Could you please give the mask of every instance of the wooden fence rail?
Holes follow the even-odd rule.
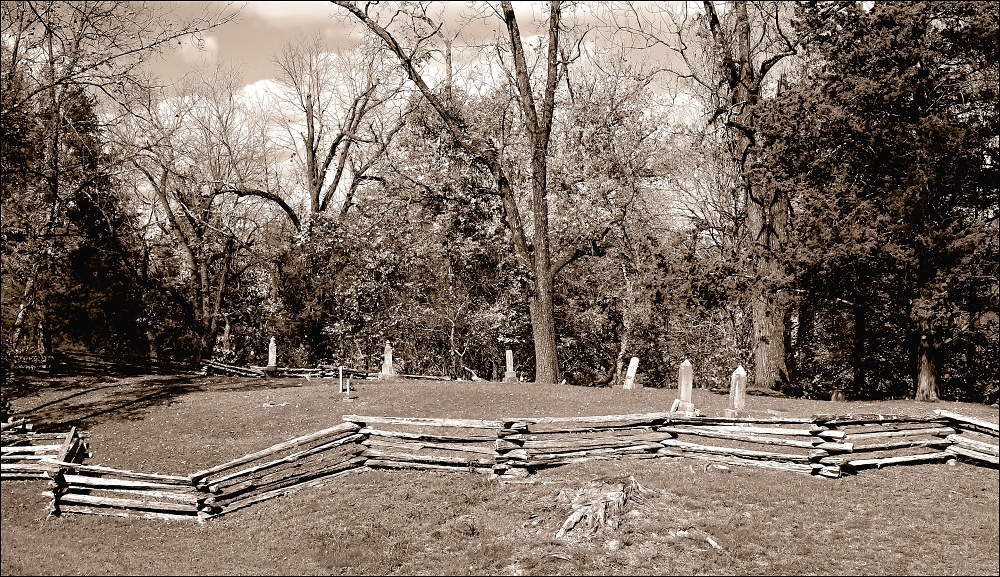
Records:
[[[112,515],[167,519],[208,519],[351,472],[377,468],[427,470],[483,473],[499,479],[521,479],[545,468],[600,459],[675,459],[684,457],[737,466],[753,466],[832,478],[865,469],[957,459],[983,466],[998,467],[998,425],[942,410],[935,417],[919,418],[900,415],[819,415],[809,418],[738,418],[678,417],[676,413],[657,413],[554,418],[444,419],[345,415],[341,424],[289,440],[187,476],[145,473],[81,464],[87,450],[84,433],[72,429],[67,433],[32,433],[23,422],[3,430],[3,478],[50,478],[50,512]]]

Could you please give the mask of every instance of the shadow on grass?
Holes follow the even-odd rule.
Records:
[[[294,379],[243,379],[184,376],[149,375],[117,379],[106,377],[68,377],[40,380],[33,383],[33,392],[47,399],[40,404],[20,411],[18,416],[27,418],[38,432],[65,431],[71,427],[86,428],[106,421],[143,419],[149,407],[173,404],[185,395],[197,392],[214,391],[240,391],[264,388],[274,389],[301,386],[301,381]],[[52,399],[50,394],[67,393]]]

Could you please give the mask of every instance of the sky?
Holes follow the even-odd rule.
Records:
[[[322,33],[331,47],[349,44],[352,37],[357,38],[361,36],[360,24],[347,17],[346,11],[326,1],[288,1],[280,2],[262,1],[255,2],[161,2],[162,7],[178,18],[198,16],[208,13],[238,14],[234,20],[202,34],[203,48],[199,49],[190,38],[183,39],[179,45],[172,46],[173,50],[153,59],[150,66],[152,71],[167,83],[178,79],[197,65],[219,61],[240,66],[248,85],[276,76],[271,58],[280,51],[282,45],[301,36],[309,36],[317,32]],[[538,11],[541,7],[526,2],[514,4],[523,37],[528,39],[532,33],[531,18],[532,11]],[[458,13],[466,8],[466,2],[453,2],[446,6],[445,33],[451,27],[457,27]],[[473,36],[494,33],[485,27],[472,25]]]
[[[151,70],[165,82],[177,80],[198,64],[208,64],[216,60],[237,65],[242,69],[247,84],[274,77],[274,68],[270,60],[286,42],[318,32],[324,34],[331,45],[348,38],[353,27],[352,23],[344,23],[333,16],[338,11],[330,2],[310,1],[281,2],[244,2],[230,4],[223,2],[195,2],[163,3],[164,7],[180,18],[202,14],[206,10],[212,13],[238,14],[235,20],[206,32],[202,36],[204,42],[203,49],[198,49],[190,38],[185,38],[169,52],[151,62]]]

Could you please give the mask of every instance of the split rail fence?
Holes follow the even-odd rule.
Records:
[[[819,415],[809,418],[734,418],[686,417],[668,413],[555,418],[441,419],[346,415],[342,424],[290,440],[194,474],[183,476],[144,473],[80,464],[87,448],[80,432],[38,434],[4,431],[4,478],[49,478],[52,514],[82,513],[169,519],[208,519],[351,472],[372,469],[404,469],[482,473],[506,480],[522,479],[541,469],[598,459],[674,459],[685,457],[736,466],[754,466],[833,478],[865,469],[895,465],[958,460],[998,468],[998,425],[939,409],[934,417],[921,418],[898,415]],[[27,457],[32,470],[9,468],[16,454]]]

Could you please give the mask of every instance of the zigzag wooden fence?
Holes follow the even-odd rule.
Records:
[[[31,430],[31,424],[21,420],[3,424],[4,428],[0,434],[0,479],[8,480],[23,479],[41,479],[50,478],[58,469],[48,461],[81,463],[88,454],[87,433],[78,430],[74,427],[67,433],[36,433]]]
[[[762,467],[833,478],[868,468],[956,459],[997,468],[999,425],[945,411],[935,411],[936,417],[921,418],[893,415],[820,415],[809,418],[778,419],[685,417],[672,413],[555,418],[441,419],[346,415],[340,425],[297,438],[187,476],[151,474],[80,464],[86,445],[75,430],[34,441],[62,440],[58,453],[50,454],[51,446],[25,444],[26,432],[4,433],[4,456],[29,455],[35,468],[27,478],[50,478],[51,512],[101,514],[148,518],[206,520],[349,472],[370,469],[408,469],[484,473],[500,479],[523,479],[539,469],[596,459],[689,457],[728,465]],[[34,447],[17,452],[7,448]],[[3,479],[9,478],[5,459]]]

